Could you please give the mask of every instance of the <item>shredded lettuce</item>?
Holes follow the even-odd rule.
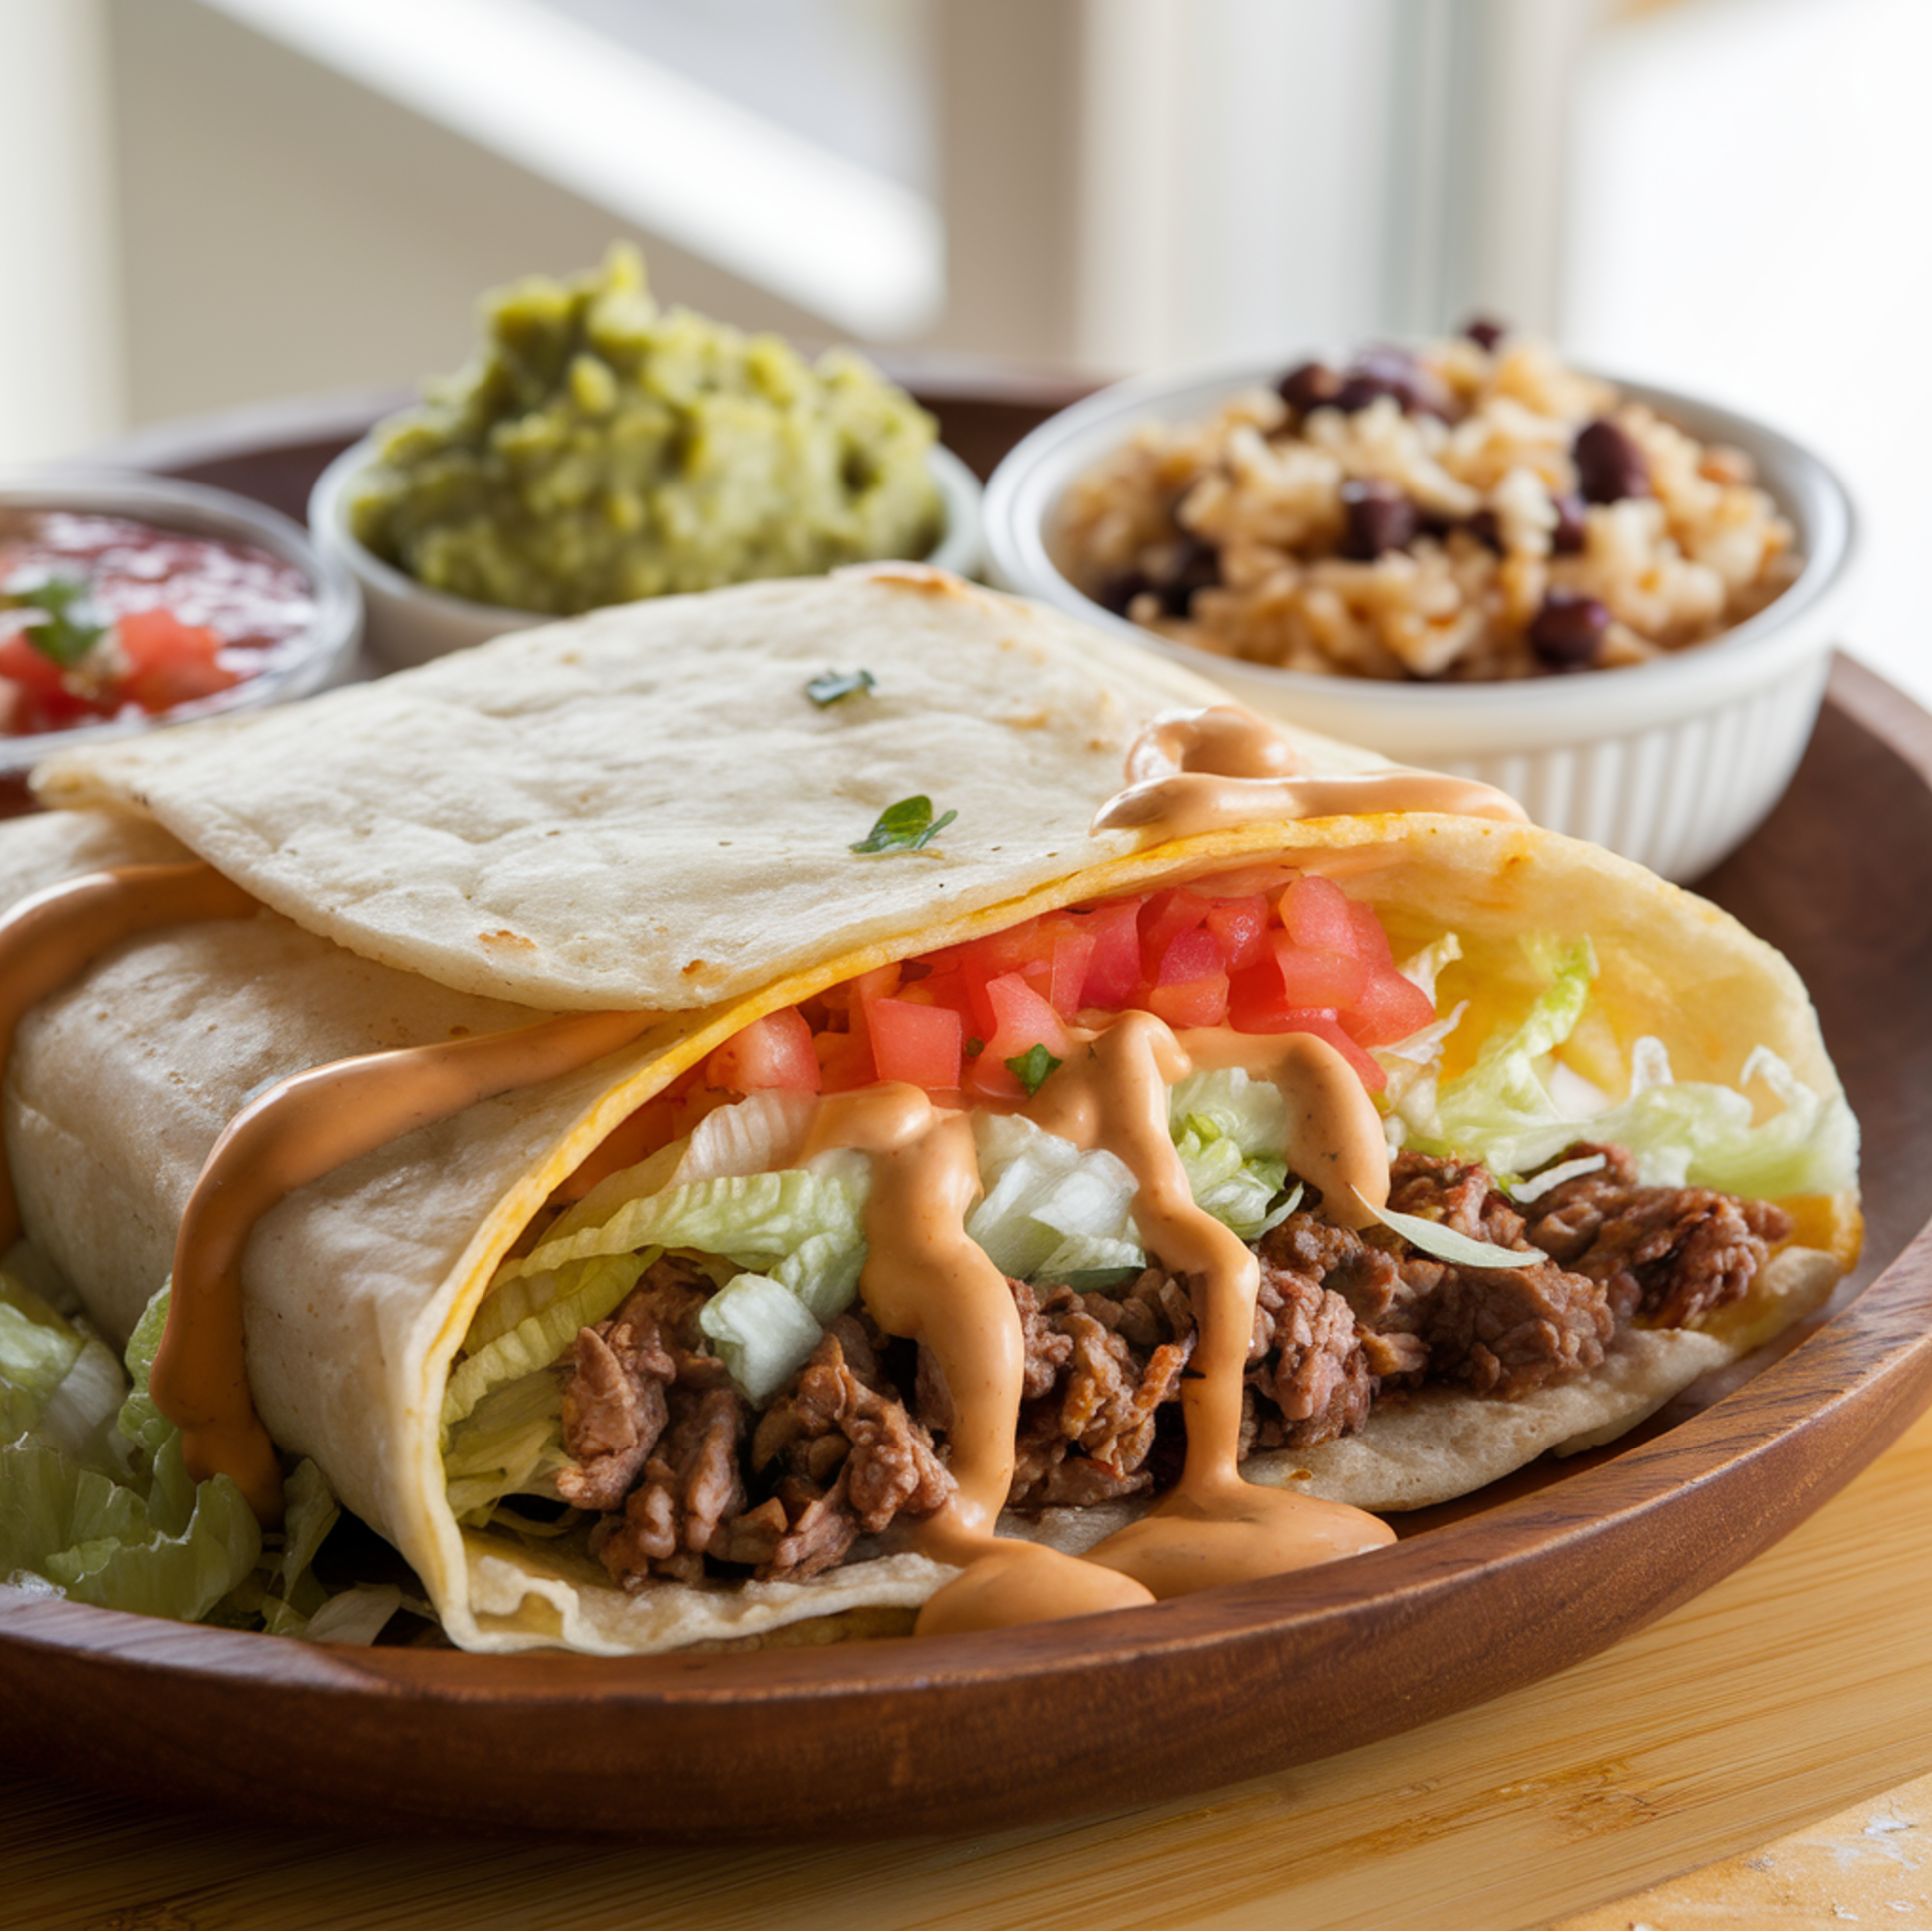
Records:
[[[673,1186],[664,1191],[623,1203],[602,1223],[544,1239],[530,1253],[499,1270],[499,1282],[600,1255],[617,1255],[652,1245],[720,1255],[742,1268],[764,1268],[793,1254],[812,1236],[833,1236],[833,1250],[846,1257],[854,1287],[863,1255],[863,1208],[870,1184],[870,1163],[863,1154],[845,1151],[822,1156],[808,1167],[750,1175],[731,1175]]]
[[[503,1497],[515,1493],[543,1493],[549,1490],[549,1478],[569,1461],[561,1437],[561,1382],[547,1365],[492,1389],[451,1432],[443,1457],[449,1505],[459,1519],[480,1526]]]
[[[1376,1206],[1355,1189],[1357,1200],[1384,1225],[1400,1235],[1421,1252],[1457,1265],[1487,1268],[1520,1269],[1538,1265],[1550,1258],[1539,1249],[1517,1250],[1473,1238],[1442,1223],[1420,1216]]]
[[[528,1315],[472,1352],[453,1370],[446,1387],[441,1419],[446,1430],[469,1416],[487,1395],[503,1385],[551,1367],[581,1328],[605,1319],[624,1301],[648,1262],[646,1252],[592,1256],[554,1269],[554,1289]]]
[[[1402,1107],[1412,1144],[1481,1159],[1499,1176],[1531,1172],[1580,1139],[1619,1144],[1629,1150],[1644,1185],[1697,1185],[1754,1198],[1827,1193],[1847,1185],[1857,1169],[1857,1124],[1841,1094],[1814,1092],[1768,1047],[1757,1046],[1739,1071],[1737,1086],[1674,1080],[1663,1043],[1647,1036],[1633,1044],[1630,1092],[1605,1110],[1575,1111],[1581,1088],[1551,1055],[1567,1040],[1585,1009],[1597,963],[1586,939],[1558,954],[1546,945],[1531,948],[1550,976],[1519,1025],[1492,1035],[1467,1073],[1440,1088],[1426,1106],[1412,1093]],[[1759,1123],[1745,1086],[1761,1080],[1782,1104]]]
[[[979,1114],[973,1124],[984,1194],[965,1219],[965,1231],[1005,1274],[1021,1280],[1061,1281],[1070,1274],[1140,1268],[1145,1262],[1131,1216],[1135,1185],[1132,1173],[1118,1157],[1103,1150],[1083,1150],[1018,1114]]]
[[[699,1324],[745,1397],[754,1404],[764,1404],[808,1360],[823,1334],[820,1322],[789,1287],[770,1276],[745,1271],[734,1278],[708,1300],[699,1314]]]
[[[1244,1240],[1253,1241],[1286,1216],[1286,1208],[1270,1212],[1286,1181],[1285,1149],[1289,1127],[1287,1105],[1275,1084],[1234,1068],[1192,1073],[1170,1092],[1170,1127],[1197,1206],[1216,1217]]]
[[[147,1386],[166,1320],[169,1290],[165,1284],[144,1310],[121,1365],[81,1321],[68,1321],[32,1283],[46,1284],[50,1266],[24,1244],[0,1262],[0,1412],[14,1438],[0,1444],[0,1578],[17,1587],[116,1609],[288,1635],[314,1635],[312,1620],[333,1600],[312,1570],[316,1554],[341,1508],[316,1464],[303,1459],[286,1478],[284,1528],[265,1538],[241,1489],[225,1475],[196,1483],[187,1472],[178,1432],[156,1408]],[[49,1390],[49,1363],[64,1359],[67,1369]]]

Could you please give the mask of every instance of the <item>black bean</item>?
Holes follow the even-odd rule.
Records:
[[[1345,509],[1346,525],[1339,553],[1350,560],[1371,561],[1386,551],[1404,548],[1417,534],[1419,518],[1416,506],[1394,483],[1374,478],[1345,480],[1339,493]]]
[[[1580,554],[1586,546],[1586,516],[1585,505],[1580,495],[1565,491],[1552,496],[1557,519],[1551,538],[1553,551],[1557,554]]]
[[[1610,619],[1610,611],[1600,600],[1572,591],[1554,587],[1550,589],[1527,631],[1531,645],[1543,665],[1554,670],[1573,670],[1589,667],[1598,661]]]
[[[1290,408],[1301,414],[1333,402],[1344,381],[1335,370],[1318,361],[1311,361],[1298,366],[1282,377],[1277,386],[1277,393]]]
[[[1221,584],[1218,550],[1192,535],[1184,538],[1164,578],[1154,586],[1160,594],[1164,611],[1171,616],[1184,617],[1189,615],[1196,592]]]
[[[1492,353],[1508,333],[1506,325],[1486,315],[1477,315],[1464,324],[1462,334],[1486,352]]]
[[[1385,396],[1396,397],[1397,391],[1383,379],[1374,375],[1358,373],[1345,378],[1336,394],[1331,400],[1332,406],[1347,414],[1353,414],[1366,409]]]
[[[1102,606],[1117,615],[1127,616],[1134,599],[1156,587],[1144,572],[1133,570],[1106,579],[1099,588],[1096,599]]]
[[[1367,408],[1382,397],[1392,398],[1405,413],[1434,415],[1448,419],[1452,399],[1434,373],[1422,367],[1406,350],[1381,345],[1366,350],[1353,359],[1339,380],[1339,388],[1328,400],[1333,407],[1350,414]]]
[[[1649,496],[1652,492],[1644,455],[1626,431],[1610,419],[1597,419],[1581,429],[1571,449],[1578,473],[1580,492],[1587,503],[1607,504],[1625,498]]]

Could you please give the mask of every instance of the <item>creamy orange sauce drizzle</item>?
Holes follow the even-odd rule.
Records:
[[[1283,1572],[1393,1541],[1386,1524],[1361,1511],[1247,1483],[1238,1472],[1242,1389],[1259,1285],[1258,1260],[1234,1232],[1196,1206],[1169,1128],[1169,1088],[1197,1068],[1241,1064],[1278,1084],[1291,1110],[1290,1165],[1323,1189],[1333,1215],[1354,1227],[1373,1218],[1348,1190],[1379,1206],[1387,1198],[1387,1147],[1378,1114],[1346,1060],[1314,1036],[1249,1037],[1217,1029],[1178,1035],[1157,1017],[1136,1010],[1095,1029],[1076,1028],[1074,1050],[1023,1109],[1040,1126],[1086,1149],[1103,1148],[1119,1157],[1137,1179],[1135,1215],[1145,1248],[1191,1281],[1198,1328],[1182,1396],[1187,1445],[1182,1477],[1152,1513],[1078,1558],[996,1533],[1011,1484],[1025,1360],[1020,1316],[1004,1277],[963,1228],[980,1186],[969,1115],[937,1106],[922,1089],[893,1083],[824,1100],[802,1155],[855,1146],[874,1160],[861,1297],[879,1327],[930,1349],[950,1396],[949,1456],[959,1493],[912,1532],[922,1551],[965,1570],[927,1603],[916,1627],[923,1634],[979,1629],[1083,1614]]]
[[[1266,721],[1237,706],[1224,705],[1191,712],[1168,712],[1152,721],[1130,747],[1126,762],[1127,786],[1098,809],[1089,832],[1153,828],[1171,839],[1258,821],[1285,821],[1341,815],[1437,811],[1526,824],[1526,812],[1507,794],[1479,782],[1399,766],[1353,774],[1319,775],[1304,773],[1296,749]]]
[[[178,1229],[169,1315],[150,1383],[158,1408],[181,1429],[186,1465],[197,1480],[219,1471],[233,1476],[264,1523],[281,1518],[281,1481],[275,1451],[249,1397],[244,1346],[242,1259],[254,1223],[287,1195],[408,1131],[452,1116],[486,1099],[567,1074],[635,1041],[659,1016],[649,1012],[569,1014],[505,1032],[354,1057],[307,1070],[269,1088],[233,1118],[208,1156]]]
[[[241,1275],[242,1253],[255,1222],[285,1195],[412,1128],[451,1116],[482,1100],[570,1072],[636,1040],[657,1018],[656,1013],[573,1014],[499,1034],[362,1056],[308,1070],[263,1092],[227,1125],[206,1161],[179,1226],[167,1325],[153,1367],[151,1391],[161,1412],[181,1430],[186,1466],[198,1481],[219,1472],[233,1476],[265,1525],[282,1517],[282,1483],[275,1451],[254,1408],[246,1376]],[[144,931],[170,925],[257,914],[260,903],[203,862],[127,867],[74,877],[22,901],[0,923],[0,1067],[26,1010],[74,979],[111,947]],[[8,1167],[0,1158],[0,1246],[18,1239],[21,1225]]]
[[[76,876],[23,899],[0,920],[0,1069],[11,1051],[18,1024],[32,1006],[74,980],[110,948],[142,932],[169,925],[210,919],[250,917],[261,908],[256,900],[201,861],[133,866]],[[0,1157],[0,1248],[12,1244],[22,1230],[8,1162]]]
[[[979,1629],[1098,1612],[1325,1561],[1394,1540],[1375,1516],[1243,1481],[1238,1466],[1243,1380],[1260,1276],[1256,1258],[1233,1232],[1195,1206],[1168,1124],[1168,1089],[1195,1068],[1240,1065],[1277,1083],[1290,1106],[1290,1168],[1322,1189],[1331,1215],[1357,1227],[1387,1198],[1387,1159],[1379,1115],[1344,1059],[1312,1035],[1248,1036],[1217,1028],[1178,1035],[1154,1015],[1132,1010],[1073,1033],[1074,1050],[1023,1109],[1046,1131],[1120,1157],[1137,1179],[1136,1217],[1146,1249],[1191,1280],[1198,1332],[1181,1400],[1188,1439],[1182,1477],[1152,1513],[1078,1558],[996,1532],[1013,1475],[1025,1357],[1020,1317],[1004,1277],[963,1228],[980,1186],[970,1118],[909,1085],[884,1084],[822,1102],[803,1156],[837,1146],[864,1150],[874,1165],[861,1293],[879,1327],[928,1348],[950,1395],[949,1463],[958,1492],[914,1533],[922,1550],[962,1570],[921,1611],[920,1633]],[[233,1476],[265,1524],[280,1520],[283,1490],[275,1450],[249,1396],[244,1343],[242,1257],[254,1224],[286,1195],[390,1140],[496,1095],[566,1074],[635,1041],[658,1014],[566,1014],[509,1032],[352,1058],[305,1071],[263,1092],[229,1123],[208,1156],[178,1230],[170,1314],[150,1384],[158,1406],[180,1429],[191,1474]],[[0,1052],[26,1010],[121,940],[154,926],[255,913],[257,902],[203,863],[89,874],[24,901],[0,926]],[[1230,762],[1277,755],[1217,722],[1208,734]],[[0,1161],[0,1233],[18,1234],[18,1214]]]

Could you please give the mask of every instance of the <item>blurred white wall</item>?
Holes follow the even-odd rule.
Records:
[[[1567,347],[1602,367],[1709,395],[1780,426],[1836,462],[1853,490],[1862,521],[1868,585],[1850,639],[1862,657],[1932,703],[1932,614],[1917,573],[1932,523],[1932,396],[1923,338],[1932,303],[1932,255],[1927,210],[1932,181],[1932,119],[1925,94],[1932,69],[1932,7],[1923,0],[1686,0],[1671,9],[1609,22],[1591,45],[1578,85],[1563,316]]]
[[[7,265],[0,308],[0,467],[36,462],[65,453],[118,428],[125,409],[110,106],[106,89],[104,24],[100,0],[0,0],[0,72],[11,80],[0,125],[0,178],[11,185],[0,196],[0,261]]]
[[[106,0],[123,256],[128,420],[140,424],[259,399],[366,385],[405,384],[458,363],[469,348],[479,292],[532,269],[558,273],[595,263],[614,234],[636,232],[607,210],[193,0]],[[649,237],[649,265],[660,291],[745,325],[823,336],[824,320],[660,237]],[[67,447],[80,447],[92,432],[78,426]]]

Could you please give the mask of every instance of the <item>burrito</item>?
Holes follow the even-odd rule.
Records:
[[[708,1643],[981,1628],[1122,1607],[1370,1552],[1392,1537],[1382,1515],[1466,1493],[1543,1453],[1600,1444],[1820,1305],[1857,1252],[1856,1131],[1797,975],[1722,912],[1607,854],[1531,828],[1506,798],[1247,716],[1202,680],[1036,608],[906,565],[612,609],[292,707],[59,757],[36,780],[46,811],[0,838],[9,1214],[109,1334],[125,1335],[172,1282],[152,1391],[195,1478],[236,1484],[257,1521],[275,1522],[296,1456],[399,1549],[457,1644],[631,1654]]]

